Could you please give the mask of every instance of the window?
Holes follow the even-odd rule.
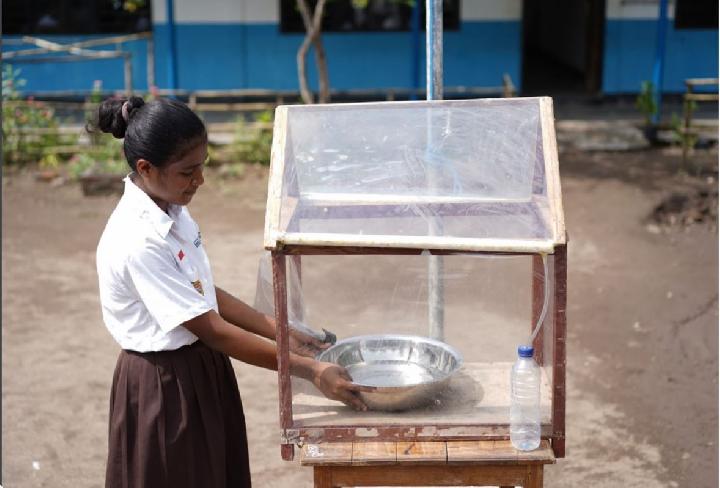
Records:
[[[718,29],[718,0],[677,0],[675,12],[675,27],[678,29]]]
[[[328,0],[325,5],[322,28],[323,32],[385,31],[407,31],[411,29],[412,13],[414,3],[419,1],[421,29],[425,27],[425,0]],[[292,33],[305,31],[301,15],[297,7],[296,0],[280,0],[281,32]],[[443,0],[443,22],[445,30],[459,30],[460,14],[459,0]],[[307,0],[313,9],[317,0]]]
[[[54,34],[88,34],[131,33],[151,30],[150,0],[3,0],[2,5],[2,29],[4,34],[27,35]]]

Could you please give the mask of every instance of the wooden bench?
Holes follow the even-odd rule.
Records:
[[[683,96],[683,118],[684,124],[682,129],[684,134],[690,134],[693,132],[692,123],[692,116],[697,102],[712,102],[716,103],[720,98],[717,91],[699,93],[695,93],[694,89],[698,87],[718,86],[720,82],[719,78],[695,78],[695,79],[685,79],[686,92]],[[682,157],[683,165],[687,163],[687,158],[690,148],[687,143],[683,143],[682,147],[683,151]]]
[[[314,467],[314,488],[331,488],[361,486],[488,486],[538,488],[543,487],[543,469],[545,464],[555,463],[555,457],[548,441],[543,439],[539,448],[533,451],[517,451],[507,440],[485,441],[410,442],[339,442],[303,445],[300,458],[301,465]]]

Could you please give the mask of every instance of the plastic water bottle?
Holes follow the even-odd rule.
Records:
[[[511,379],[510,439],[512,444],[516,449],[526,451],[536,449],[540,443],[540,370],[533,358],[533,346],[521,345],[518,349],[518,359],[512,368]]]

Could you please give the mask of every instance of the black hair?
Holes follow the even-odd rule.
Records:
[[[109,98],[101,103],[98,110],[97,128],[102,132],[110,133],[116,138],[124,138],[123,146],[126,159],[132,170],[136,171],[136,164],[139,159],[144,159],[157,167],[162,167],[171,161],[182,157],[199,144],[207,141],[207,131],[201,119],[186,105],[180,101],[168,99],[157,99],[147,103],[140,97],[130,97],[129,99]],[[123,104],[127,102],[126,114],[123,114]]]

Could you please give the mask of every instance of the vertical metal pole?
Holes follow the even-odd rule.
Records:
[[[168,65],[168,90],[177,90],[177,65],[176,67],[177,56],[174,11],[174,0],[166,0],[167,9],[168,35],[169,48]]]
[[[442,0],[426,0],[426,79],[427,101],[441,100],[443,96],[442,71],[443,27],[443,7]],[[438,340],[444,340],[444,285],[443,278],[444,264],[443,257],[430,255],[428,259],[428,311],[429,337]],[[427,129],[427,144],[426,159],[428,167],[428,181],[431,194],[435,193],[438,169],[432,155],[433,137],[433,119],[428,114]],[[441,215],[430,219],[430,235],[439,235],[443,234]]]
[[[248,35],[248,19],[247,12],[248,8],[246,1],[241,1],[240,4],[242,10],[240,30],[240,41],[241,43],[239,51],[241,74],[240,84],[241,88],[250,88],[249,79],[250,79],[248,70],[249,63],[248,56],[249,58]],[[250,9],[255,8],[252,5]],[[279,106],[282,103],[278,102]]]
[[[443,100],[443,83],[442,78],[443,68],[442,64],[443,58],[443,5],[442,0],[426,0],[426,78],[427,100]]]
[[[124,53],[123,57],[124,61],[124,81],[126,96],[128,97],[132,96],[132,61],[130,53]]]
[[[419,0],[415,0],[412,9],[411,21],[412,59],[410,89],[409,100],[417,100],[419,87],[420,65],[420,5]]]
[[[691,125],[692,111],[692,104],[693,102],[690,97],[693,91],[693,84],[685,80],[686,88],[686,93],[683,97],[683,117],[685,134],[689,134]],[[687,162],[687,158],[689,150],[689,144],[683,142],[682,147],[682,164],[684,169]]]
[[[653,117],[653,123],[657,124],[661,118],[663,78],[667,25],[668,25],[667,12],[668,0],[660,0],[659,7],[656,46],[656,51],[653,69],[653,83],[655,90],[655,98],[657,110]]]
[[[155,85],[155,67],[154,44],[154,34],[151,34],[147,39],[147,69],[147,88],[150,93]]]

